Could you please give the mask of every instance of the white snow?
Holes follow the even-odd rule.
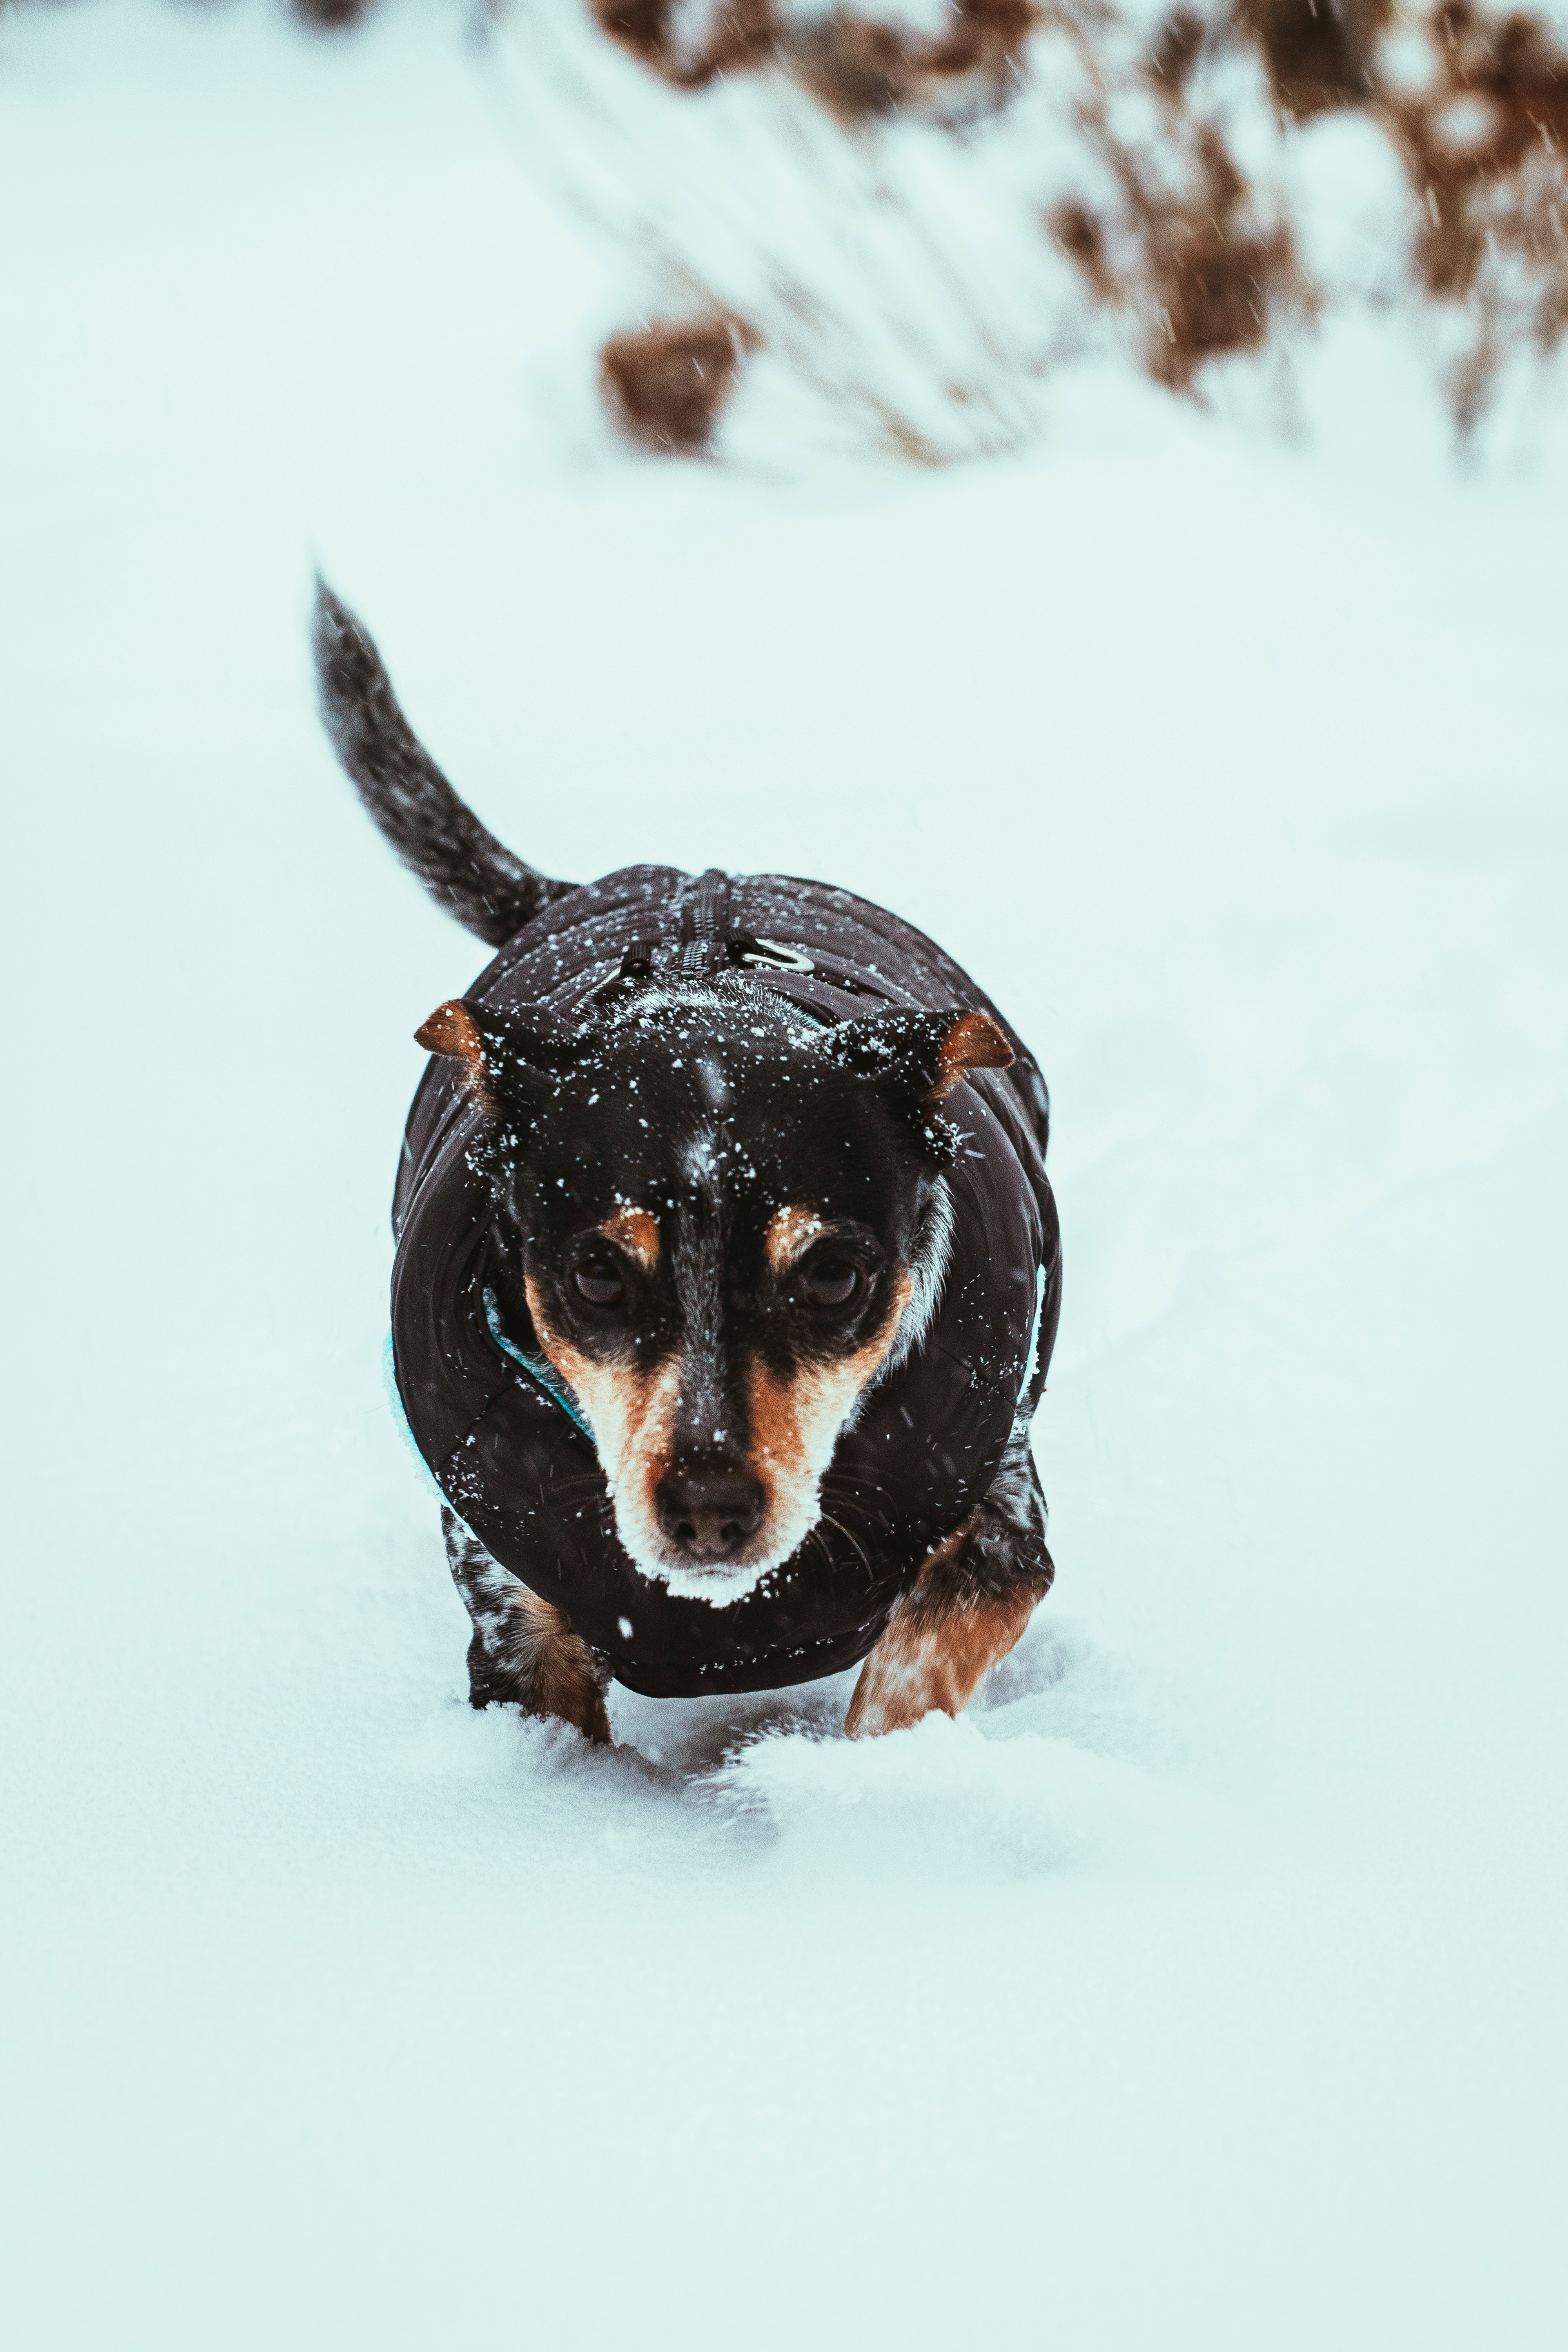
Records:
[[[1068,2352],[1555,2348],[1563,2343],[1564,1409],[1564,476],[1554,409],[1461,473],[1422,369],[1368,321],[1330,333],[1306,368],[1297,445],[1090,370],[1053,388],[1041,446],[984,469],[665,467],[616,451],[592,415],[592,337],[616,319],[616,269],[517,166],[447,13],[392,9],[351,41],[308,42],[266,15],[91,0],[0,18],[1,488],[11,1034],[7,1236],[4,2335],[19,2352],[489,2344],[1049,2345]],[[303,641],[312,557],[375,629],[417,729],[509,846],[575,877],[640,858],[819,873],[900,908],[972,967],[1037,1045],[1054,1089],[1068,1288],[1039,1439],[1058,1585],[970,1717],[851,1748],[836,1737],[848,1685],[689,1706],[616,1696],[616,1751],[463,1703],[464,1619],[380,1386],[391,1185],[421,1020],[483,961],[384,855],[316,730]]]

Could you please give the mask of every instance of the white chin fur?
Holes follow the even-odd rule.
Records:
[[[771,1549],[762,1558],[745,1561],[715,1561],[705,1566],[686,1560],[670,1563],[634,1549],[626,1540],[626,1531],[618,1528],[623,1545],[640,1573],[664,1584],[674,1597],[701,1601],[716,1608],[729,1607],[747,1598],[769,1574],[786,1561],[797,1550],[820,1516],[819,1497],[814,1493],[810,1507],[791,1514],[789,1524],[780,1530]]]
[[[746,1566],[718,1562],[703,1569],[689,1563],[676,1568],[636,1562],[642,1573],[665,1584],[673,1597],[702,1601],[716,1608],[729,1607],[747,1598],[778,1562],[769,1559]]]

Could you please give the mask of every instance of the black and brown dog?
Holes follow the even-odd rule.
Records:
[[[561,1717],[604,1741],[609,1680],[658,1696],[783,1686],[864,1663],[847,1713],[852,1736],[908,1727],[934,1707],[955,1713],[1018,1638],[1053,1575],[1029,1434],[1056,1332],[1061,1270],[1056,1213],[1044,1165],[1049,1104],[1038,1068],[998,1013],[930,940],[852,895],[805,881],[632,868],[582,888],[546,878],[508,854],[471,815],[410,732],[370,638],[323,585],[315,640],[324,718],[339,755],[379,827],[436,898],[500,952],[465,997],[440,1005],[417,1034],[432,1057],[410,1113],[394,1210],[393,1345],[396,1386],[418,1449],[442,1491],[448,1559],[471,1619],[470,1696]]]

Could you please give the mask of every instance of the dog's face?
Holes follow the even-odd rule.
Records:
[[[487,1113],[487,1151],[508,1320],[526,1308],[534,1341],[579,1398],[610,1486],[619,1538],[637,1566],[684,1596],[734,1601],[795,1551],[821,1516],[820,1484],[837,1439],[873,1379],[918,1339],[941,1288],[951,1211],[942,1169],[952,1144],[934,1107],[967,1068],[1011,1060],[1004,1035],[984,1013],[895,1013],[823,1030],[760,989],[725,981],[667,992],[651,988],[580,1026],[453,1002],[430,1017],[418,1042],[461,1057]]]

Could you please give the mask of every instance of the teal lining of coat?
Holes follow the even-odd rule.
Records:
[[[582,1433],[593,1443],[593,1433],[574,1393],[546,1359],[531,1356],[518,1348],[504,1330],[493,1289],[487,1286],[482,1295],[488,1328],[496,1345],[563,1409]]]
[[[440,1486],[416,1443],[396,1381],[394,1337],[389,1328],[383,1350],[382,1364],[384,1381],[393,1420],[424,1482],[446,1507],[452,1508],[449,1500]]]
[[[1023,1410],[1037,1368],[1047,1289],[1047,1272],[1043,1265],[1037,1269],[1037,1295],[1023,1376],[1018,1391],[1018,1411]]]

